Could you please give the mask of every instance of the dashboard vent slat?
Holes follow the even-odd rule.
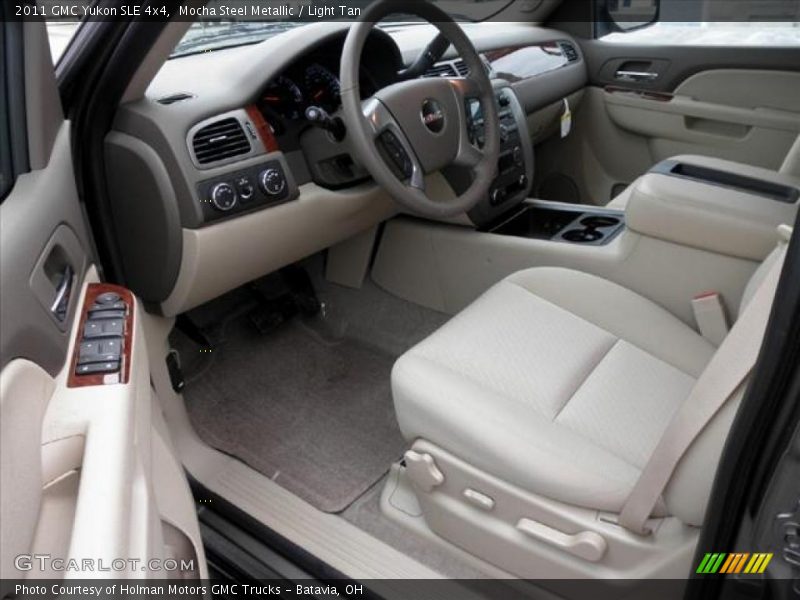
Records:
[[[250,152],[251,146],[239,121],[234,118],[227,118],[203,127],[195,133],[192,142],[194,153],[198,163],[205,164],[222,160]]]
[[[560,42],[559,45],[562,51],[563,55],[567,58],[569,62],[575,62],[579,60],[579,56],[577,51],[575,47],[571,43],[567,42]]]
[[[432,67],[425,73],[425,77],[452,77],[456,76],[456,71],[451,63],[439,63]]]
[[[469,68],[462,59],[458,59],[454,64],[459,76],[466,77],[469,73]]]

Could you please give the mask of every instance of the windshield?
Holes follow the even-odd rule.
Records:
[[[172,52],[171,57],[193,54],[261,42],[275,35],[306,24],[322,20],[356,20],[364,8],[374,0],[347,0],[340,6],[327,6],[325,12],[313,3],[298,2],[294,3],[257,2],[243,3],[240,12],[234,14],[228,5],[218,2],[210,2],[203,8],[182,16],[200,18],[191,26]],[[479,22],[490,18],[510,5],[515,0],[432,0],[455,20]],[[396,26],[403,24],[413,25],[416,18],[397,14],[382,22]]]

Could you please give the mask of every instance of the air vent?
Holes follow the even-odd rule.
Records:
[[[205,164],[248,153],[252,149],[239,121],[234,118],[226,118],[202,128],[194,135],[192,142],[195,155],[198,163]]]
[[[439,63],[432,67],[425,73],[425,77],[452,77],[457,75],[452,63],[446,62],[448,63]]]
[[[567,58],[570,62],[575,62],[579,60],[579,56],[577,51],[575,47],[571,43],[567,42],[560,42],[559,45],[563,53]]]
[[[466,77],[469,73],[469,69],[463,60],[459,59],[454,62],[454,65],[459,75],[459,76]]]
[[[157,102],[163,105],[170,105],[179,102],[191,99],[195,96],[189,93],[183,92],[168,95],[157,99]]]

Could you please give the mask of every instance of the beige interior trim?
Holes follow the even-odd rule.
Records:
[[[777,242],[776,227],[783,223],[794,223],[798,205],[772,200],[738,190],[658,173],[648,173],[637,181],[630,194],[626,209],[626,222],[630,229],[643,235],[727,255],[761,262],[772,250]],[[693,156],[684,162],[697,163]],[[780,178],[776,173],[772,173],[772,180]]]
[[[131,79],[120,103],[124,104],[144,97],[146,90],[163,65],[169,58],[170,54],[192,24],[192,21],[180,20],[175,20],[168,23],[157,40],[141,63]]]
[[[184,229],[182,258],[178,279],[172,292],[162,306],[165,316],[174,316],[201,304],[243,284],[333,245],[369,228],[394,214],[395,206],[392,200],[374,184],[367,184],[341,191],[331,191],[311,183],[300,186],[300,196],[291,202],[197,229]]]
[[[758,265],[756,261],[722,255],[646,236],[627,230],[605,246],[585,246],[477,232],[473,230],[402,218],[387,222],[371,274],[374,281],[388,291],[402,298],[442,312],[455,314],[500,280],[517,271],[536,266],[558,266],[588,272],[618,283],[657,303],[691,326],[696,327],[690,298],[712,288],[720,293],[731,315],[735,314],[748,280]],[[536,201],[543,206],[557,207],[559,203]]]
[[[39,457],[39,447],[41,435],[41,423],[56,383],[41,367],[25,359],[17,359],[8,363],[0,375],[0,524],[0,578],[5,579],[18,577],[19,573],[14,566],[14,556],[29,552],[32,546],[42,498],[42,467]]]
[[[154,360],[151,365],[153,383],[175,446],[186,469],[204,486],[241,509],[257,520],[343,574],[354,579],[380,579],[381,592],[393,597],[408,598],[408,585],[393,585],[390,579],[441,579],[440,574],[373,537],[338,516],[321,512],[241,462],[206,445],[197,435],[191,425],[181,396],[172,390],[164,360]],[[173,325],[173,320],[147,314],[145,324],[152,357],[164,356],[168,348],[167,336]],[[446,586],[438,590],[445,598],[457,592],[463,598],[464,590],[455,587],[448,596]],[[430,590],[420,590],[420,594],[431,594]]]
[[[793,71],[759,70],[753,69],[713,69],[696,73],[682,82],[675,91],[676,94],[704,102],[749,109],[772,109],[798,114],[797,99],[800,95],[800,73]]]

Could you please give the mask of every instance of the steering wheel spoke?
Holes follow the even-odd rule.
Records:
[[[409,186],[424,192],[424,171],[407,137],[389,110],[379,99],[372,97],[362,103],[362,109],[365,118],[371,127],[374,144],[383,151],[385,161],[390,163],[390,167]]]
[[[479,164],[484,158],[484,152],[483,152],[471,143],[466,135],[462,136],[457,154],[453,162],[453,165],[472,168]]]
[[[447,78],[453,88],[461,99],[464,100],[472,98],[477,99],[481,97],[481,87],[479,82],[472,74],[465,77],[453,78]]]

